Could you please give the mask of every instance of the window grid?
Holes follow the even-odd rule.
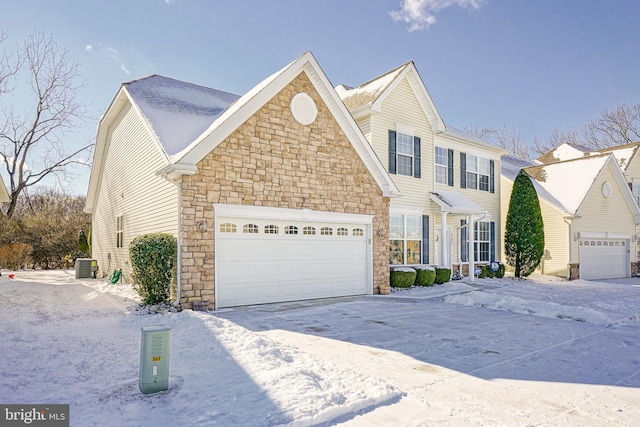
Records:
[[[321,235],[327,236],[328,235],[333,235],[333,229],[330,227],[322,227],[321,230]]]
[[[357,228],[353,230],[352,235],[357,237],[361,237],[364,236],[364,231],[361,229]]]
[[[435,147],[436,176],[436,183],[443,184],[448,184],[448,150],[444,148],[440,147]]]
[[[255,224],[245,224],[243,227],[243,233],[252,234],[258,234],[259,232],[258,226]]]
[[[222,223],[221,225],[220,223],[219,231],[223,233],[235,233],[237,229],[236,230],[236,225],[232,223]]]
[[[279,228],[277,225],[269,224],[271,225],[266,225],[264,228],[264,233],[267,234],[278,234],[279,232]]]
[[[422,215],[390,214],[390,264],[421,264],[422,229]]]
[[[285,234],[292,234],[297,235],[298,233],[298,227],[294,226],[286,226],[285,229]]]
[[[118,248],[122,248],[123,246],[123,234],[124,229],[123,224],[123,215],[116,217],[116,247]]]
[[[337,229],[337,235],[340,236],[348,236],[349,232],[350,231],[346,228],[345,228],[342,227]]]
[[[397,173],[402,175],[413,176],[413,169],[414,147],[413,137],[402,133],[397,133],[396,141],[397,159]]]
[[[303,229],[303,234],[306,235],[314,235],[316,234],[316,230],[315,227],[307,226],[306,225]]]

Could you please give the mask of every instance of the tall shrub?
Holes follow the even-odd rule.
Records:
[[[176,263],[177,240],[172,235],[163,233],[154,233],[139,236],[133,239],[129,246],[129,255],[134,275],[133,280],[135,289],[145,304],[155,304],[168,301],[170,294],[170,288]]]
[[[544,226],[538,196],[530,177],[525,171],[521,170],[515,180],[510,200],[506,223],[505,238],[505,252],[507,263],[515,267],[515,277],[525,277],[530,275],[540,263],[544,250]]]

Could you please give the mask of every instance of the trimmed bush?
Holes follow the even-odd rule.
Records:
[[[496,272],[492,270],[491,265],[492,264],[488,264],[486,267],[487,273],[487,277],[490,278],[494,278],[496,273]]]
[[[480,273],[478,276],[478,278],[486,278],[488,274],[488,271],[489,269],[487,265],[481,265],[477,266],[480,268]]]
[[[441,266],[437,266],[435,269],[436,274],[435,279],[435,283],[438,284],[442,284],[448,282],[451,278],[451,269],[446,267]]]
[[[499,263],[499,268],[495,275],[496,278],[503,278],[505,274],[506,268],[505,264],[501,263]]]
[[[408,288],[412,286],[415,282],[417,274],[416,270],[412,268],[408,267],[397,267],[390,271],[390,282],[392,287],[403,288]]]
[[[169,234],[161,233],[154,233],[139,236],[133,239],[129,246],[129,255],[133,271],[134,288],[145,304],[150,305],[168,301],[170,294],[170,288],[176,263],[177,242],[175,237]]]
[[[415,285],[420,286],[433,286],[435,282],[436,273],[435,268],[430,266],[424,265],[413,266],[417,273],[416,276]]]

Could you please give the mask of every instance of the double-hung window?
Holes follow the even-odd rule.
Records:
[[[448,167],[449,163],[448,156],[448,150],[444,148],[435,146],[435,151],[436,175],[436,183],[443,184],[448,184]]]
[[[422,217],[421,215],[391,214],[390,217],[390,264],[420,264],[422,259]]]
[[[488,159],[466,154],[466,188],[482,190],[483,191],[490,191],[491,162]]]
[[[397,133],[397,173],[402,175],[413,176],[414,147],[413,141],[413,137],[402,133]]]
[[[495,222],[476,222],[474,229],[474,244],[473,251],[475,254],[475,262],[489,262],[494,261],[495,253]],[[466,220],[461,220],[461,262],[469,262],[468,249],[468,233],[466,225]]]
[[[412,135],[404,131],[389,130],[389,166],[388,171],[392,174],[411,176],[417,178],[421,178],[421,159],[420,138]]]
[[[632,183],[632,192],[636,202],[640,207],[640,181],[636,180],[635,179]]]

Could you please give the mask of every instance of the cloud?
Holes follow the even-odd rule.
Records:
[[[90,44],[88,44],[87,46],[86,44],[85,51],[90,52],[93,50],[93,46]]]
[[[426,29],[436,23],[436,13],[443,9],[456,5],[464,9],[470,8],[473,9],[478,9],[484,0],[402,0],[401,5],[401,9],[389,12],[389,14],[394,22],[402,22],[408,25],[408,31],[412,32]]]
[[[119,64],[119,68],[126,74],[131,74],[130,70],[126,67],[122,59],[119,51],[111,46],[107,45],[102,47],[107,53],[110,59]]]

